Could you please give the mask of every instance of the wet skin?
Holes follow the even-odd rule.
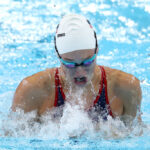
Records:
[[[107,85],[108,97],[111,109],[114,117],[119,117],[124,121],[128,121],[133,120],[136,116],[137,112],[140,111],[141,101],[141,92],[140,83],[138,79],[132,75],[118,70],[107,67],[104,67],[106,73],[107,81]],[[24,112],[29,112],[37,109],[37,115],[41,115],[47,111],[54,107],[55,93],[55,74],[56,68],[51,68],[44,71],[39,72],[22,80],[22,81],[17,88],[14,97],[12,107],[11,107],[14,112],[18,108],[24,109]],[[61,67],[59,69],[59,75],[63,90],[66,96],[70,91],[71,88],[70,99],[68,97],[67,102],[72,100],[71,96],[72,96],[82,89],[84,91],[82,95],[85,102],[83,107],[86,109],[91,106],[95,97],[98,93],[100,87],[101,75],[101,71],[95,60],[92,64],[86,67],[84,66],[79,66],[75,68],[70,69],[61,64]],[[94,53],[94,50],[78,50],[69,53],[63,54],[62,57],[64,60],[71,61],[78,63],[80,63],[86,59],[92,57]],[[139,114],[137,119],[141,120],[140,112]]]

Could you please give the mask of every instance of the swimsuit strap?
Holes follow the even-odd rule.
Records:
[[[103,88],[104,78],[104,74],[101,66],[100,65],[101,72],[101,76],[100,87],[99,92],[94,102],[92,107],[99,101]]]
[[[55,99],[54,106],[56,107],[64,104],[65,96],[65,95],[63,91],[59,77],[58,68],[56,68],[55,79]]]
[[[103,66],[100,66],[101,72],[102,72],[102,76],[103,80],[102,78],[103,82],[103,86],[105,93],[105,98],[107,106],[108,112],[109,110],[109,115],[113,117],[113,116],[110,106],[108,98],[107,87],[107,82],[105,70]],[[99,94],[100,94],[100,93],[99,92]]]

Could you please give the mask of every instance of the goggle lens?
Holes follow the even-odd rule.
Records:
[[[91,58],[82,62],[83,63],[78,64],[73,62],[69,62],[64,60],[61,58],[60,60],[62,61],[63,65],[64,65],[68,68],[74,68],[78,66],[89,66],[90,65],[94,62],[96,55],[95,53],[94,56]]]
[[[68,68],[74,68],[75,66],[76,65],[70,64],[63,64]]]

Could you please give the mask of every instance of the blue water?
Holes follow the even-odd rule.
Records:
[[[0,136],[0,149],[69,149],[150,149],[150,65],[150,0],[145,1],[141,0],[136,0],[132,1],[128,0],[85,0],[81,1],[57,0],[31,0],[6,0],[4,1],[0,0]],[[128,129],[124,128],[119,121],[115,122],[109,122],[106,127],[102,125],[102,133],[94,133],[91,126],[87,126],[92,130],[81,136],[77,136],[82,134],[82,128],[77,129],[79,125],[84,128],[88,124],[88,120],[84,120],[84,114],[78,111],[70,110],[74,115],[77,111],[80,115],[80,119],[75,115],[73,119],[66,116],[62,122],[67,118],[69,118],[64,126],[60,124],[60,129],[50,121],[48,121],[41,127],[37,124],[32,125],[32,127],[27,125],[28,117],[31,118],[35,113],[25,116],[21,113],[22,118],[21,119],[17,116],[8,117],[9,112],[15,90],[21,80],[25,77],[47,68],[56,67],[60,65],[59,61],[54,50],[53,37],[55,33],[56,27],[61,17],[69,13],[78,13],[83,15],[89,19],[97,33],[99,48],[99,52],[97,60],[98,64],[107,66],[125,71],[134,75],[141,80],[142,96],[142,104],[141,108],[143,113],[142,118],[144,126],[135,126],[135,130],[127,134]],[[111,129],[120,134],[114,139],[111,135]],[[77,138],[69,138],[69,133],[76,132]],[[4,136],[4,129],[10,132],[9,136]],[[142,128],[143,132],[141,136],[135,135]],[[105,130],[108,130],[106,138],[105,134]]]

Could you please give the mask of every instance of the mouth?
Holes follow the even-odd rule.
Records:
[[[75,84],[79,85],[83,85],[87,82],[87,78],[85,77],[75,77],[74,80]]]

